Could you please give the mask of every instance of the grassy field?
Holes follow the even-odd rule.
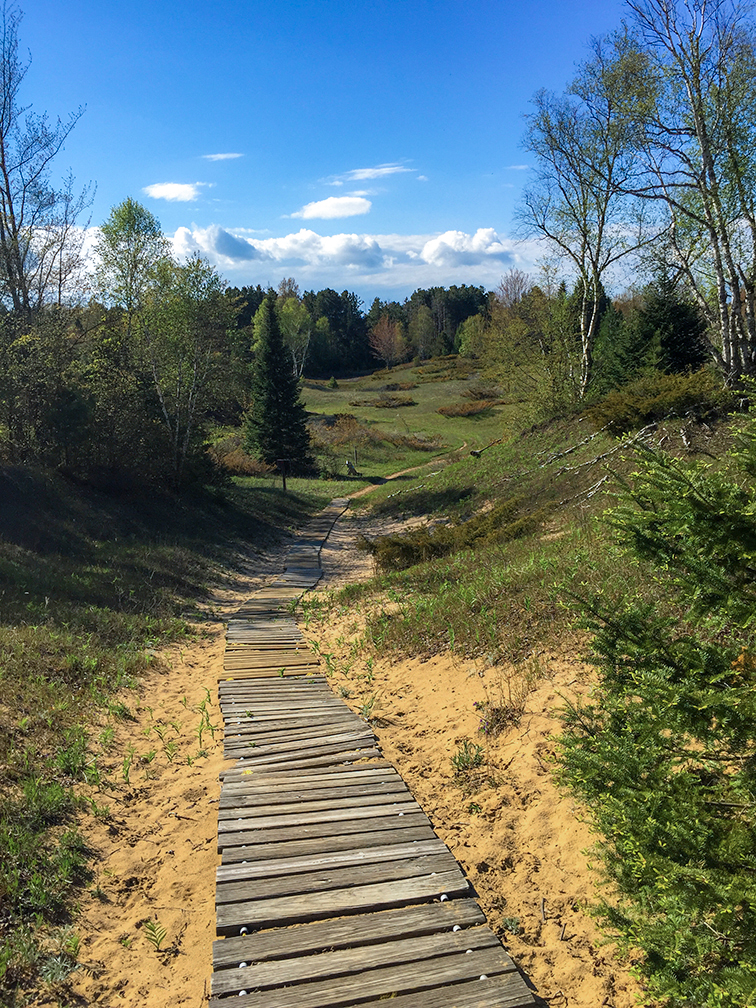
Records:
[[[339,382],[336,389],[323,382],[305,381],[302,397],[309,413],[320,414],[350,413],[368,425],[384,433],[403,435],[421,435],[453,450],[465,445],[471,448],[478,448],[499,437],[516,422],[517,406],[498,403],[473,416],[446,417],[438,413],[438,409],[459,403],[471,404],[471,399],[464,394],[478,391],[481,383],[478,374],[470,363],[458,358],[448,358],[416,366],[404,365],[357,379]],[[411,400],[413,405],[381,406],[373,404],[382,400],[390,404],[392,398]]]
[[[63,979],[76,963],[76,935],[70,929],[77,889],[89,883],[89,851],[76,822],[102,810],[85,808],[74,793],[78,780],[97,786],[107,795],[108,783],[98,762],[104,741],[90,737],[89,725],[95,712],[106,712],[111,721],[130,718],[127,704],[112,702],[115,693],[134,684],[154,658],[156,648],[189,633],[186,620],[203,618],[197,607],[215,576],[233,565],[235,551],[252,543],[259,547],[276,542],[284,529],[297,526],[332,497],[326,485],[284,495],[278,486],[256,490],[235,486],[179,499],[158,494],[114,498],[70,483],[62,477],[19,469],[0,470],[0,655],[0,1004],[27,1004],[26,993]]]

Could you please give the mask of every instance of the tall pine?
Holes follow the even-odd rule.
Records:
[[[288,460],[288,471],[302,473],[312,471],[314,467],[306,421],[306,412],[301,401],[298,382],[292,371],[290,357],[284,345],[274,304],[274,296],[267,295],[255,317],[255,356],[252,385],[252,405],[247,416],[245,433],[247,450],[269,463],[275,463],[279,460]]]

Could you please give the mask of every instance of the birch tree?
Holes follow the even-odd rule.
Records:
[[[81,108],[67,117],[51,123],[45,114],[37,114],[21,104],[20,93],[29,65],[20,59],[18,30],[22,17],[21,10],[5,2],[0,9],[0,297],[8,308],[28,318],[48,300],[62,298],[61,281],[69,272],[78,252],[72,229],[76,216],[90,204],[90,188],[85,189],[78,197],[73,193],[71,179],[58,190],[50,180],[51,166],[83,112]]]
[[[632,190],[644,198],[662,203],[669,213],[669,230],[660,258],[684,279],[708,321],[709,351],[730,381],[756,372],[756,36],[747,8],[729,0],[629,0],[635,45],[646,57],[649,93],[654,97],[637,134],[637,152],[643,163],[643,183]]]
[[[592,61],[585,63],[564,96],[541,90],[534,98],[535,111],[526,117],[529,122],[524,146],[536,156],[534,183],[525,192],[519,217],[526,233],[543,237],[559,257],[567,261],[576,277],[583,298],[579,314],[580,374],[576,376],[581,397],[587,392],[593,366],[593,353],[600,320],[599,301],[605,278],[625,258],[654,240],[655,231],[640,199],[632,195],[637,169],[634,139],[639,114],[646,104],[645,57],[619,34],[606,41],[595,41]]]

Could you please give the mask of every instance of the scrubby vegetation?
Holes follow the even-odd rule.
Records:
[[[609,427],[585,432],[586,419],[554,420],[395,489],[377,488],[372,505],[381,514],[426,516],[425,526],[366,543],[384,571],[371,583],[344,588],[333,604],[367,607],[366,643],[379,654],[428,655],[451,649],[460,656],[479,657],[502,668],[501,690],[479,705],[482,736],[496,736],[519,722],[544,651],[576,651],[595,663],[599,683],[589,699],[565,711],[558,776],[584,804],[597,829],[596,868],[611,884],[597,906],[606,928],[638,965],[652,1004],[741,1007],[754,997],[752,902],[754,766],[753,553],[756,534],[756,420],[720,414],[730,394],[696,374],[686,385],[702,394],[641,431],[617,436]],[[456,757],[455,772],[464,772],[480,747],[467,740]],[[636,415],[633,427],[650,418]]]
[[[24,1004],[22,993],[63,978],[76,966],[75,896],[89,880],[90,853],[86,841],[86,818],[107,808],[110,783],[103,766],[105,740],[93,737],[89,727],[96,712],[116,721],[130,718],[123,694],[156,659],[156,648],[190,633],[186,620],[202,618],[196,607],[219,568],[232,564],[234,551],[242,542],[273,542],[285,523],[298,523],[330,497],[282,493],[271,488],[251,494],[237,488],[186,495],[150,494],[107,495],[52,473],[12,467],[0,471],[0,582],[0,653],[0,927],[0,1002]],[[96,802],[86,806],[76,795],[80,781],[100,793]]]

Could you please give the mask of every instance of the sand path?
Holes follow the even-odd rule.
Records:
[[[502,672],[445,656],[428,661],[392,662],[360,650],[362,614],[347,608],[318,622],[309,619],[308,633],[323,651],[334,654],[333,686],[356,708],[368,703],[385,754],[396,765],[442,837],[466,869],[490,922],[550,1008],[630,1008],[638,988],[601,940],[582,906],[593,890],[582,851],[591,838],[572,803],[553,788],[549,764],[556,721],[551,712],[560,695],[585,686],[588,672],[570,656],[543,655],[540,660],[546,676],[528,698],[526,715],[515,729],[485,745],[486,761],[480,773],[464,783],[453,776],[450,760],[463,738],[479,740],[474,701],[497,689]],[[102,718],[100,766],[109,773],[109,783],[87,793],[102,814],[85,817],[82,826],[96,855],[93,880],[74,925],[81,938],[80,967],[72,976],[74,997],[67,1004],[158,1008],[207,1005],[215,924],[214,890],[219,770],[228,765],[221,755],[216,683],[225,645],[224,618],[281,569],[285,543],[275,552],[245,556],[236,572],[218,586],[193,640],[161,651],[139,689],[123,696],[132,719]],[[354,545],[358,535],[390,532],[398,523],[347,512],[337,523],[323,550],[323,592],[371,575],[372,559]],[[32,1004],[51,1008],[60,1002],[53,988]],[[166,932],[158,950],[149,932],[153,926]]]

